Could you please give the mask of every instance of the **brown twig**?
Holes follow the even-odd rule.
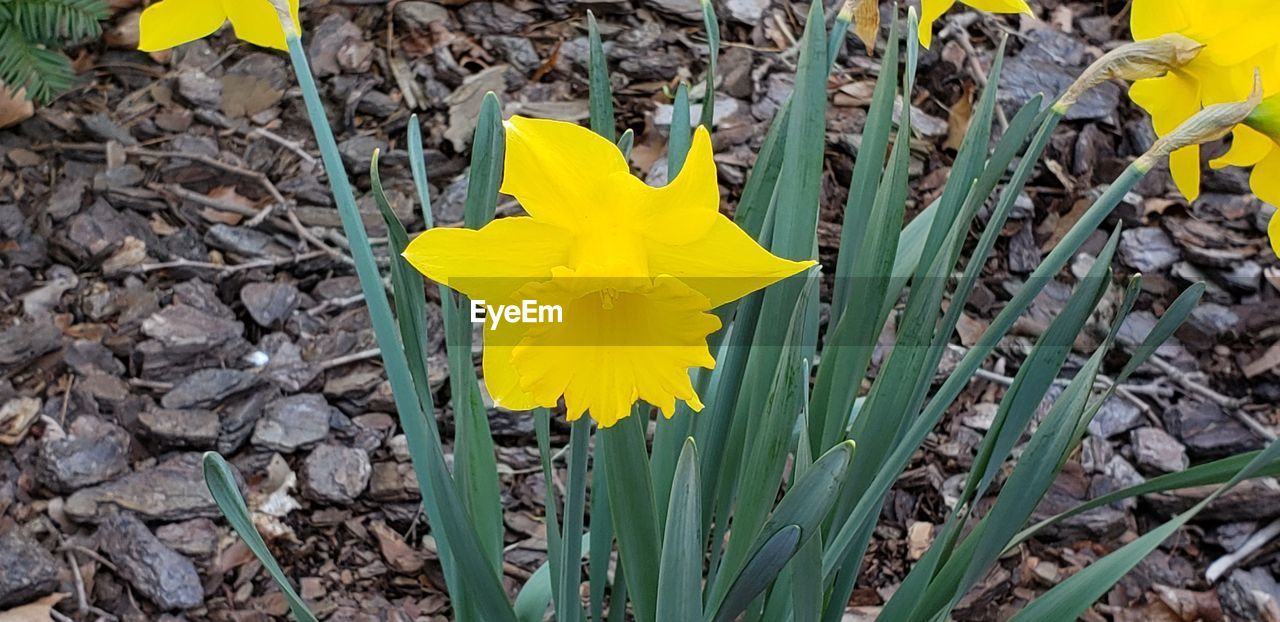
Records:
[[[140,378],[128,378],[128,384],[139,387],[151,389],[159,391],[169,391],[174,387],[173,383],[147,380]]]
[[[357,294],[352,296],[341,298],[327,300],[313,307],[305,312],[310,316],[315,317],[330,309],[337,308],[344,308],[364,301],[364,294]]]
[[[143,273],[174,268],[186,268],[215,270],[227,274],[258,268],[269,267],[290,264],[326,256],[329,256],[327,252],[320,250],[283,257],[254,260],[238,264],[230,265],[190,260],[183,258],[165,262],[142,264],[129,269],[130,272]]]
[[[1197,394],[1217,404],[1230,413],[1244,425],[1263,438],[1269,441],[1277,440],[1277,434],[1241,408],[1243,400],[1224,395],[1207,386],[1163,359],[1157,355],[1153,355],[1147,362],[1157,368],[1189,392]]]
[[[87,611],[89,606],[87,601],[84,582],[78,563],[73,551],[69,550],[64,550],[65,556],[71,568],[77,601],[78,611],[83,614]]]
[[[337,367],[374,358],[381,355],[381,350],[378,348],[372,348],[333,358],[320,363],[318,368],[323,371]]]
[[[265,174],[237,165],[225,162],[209,155],[182,151],[163,151],[139,147],[124,147],[125,153],[132,156],[162,159],[182,159],[203,164],[220,170],[247,178],[259,184],[271,197],[275,204],[284,207],[284,215],[298,237],[319,250],[323,250],[339,260],[350,263],[351,259],[323,242],[303,226],[292,209],[292,204],[281,194],[276,186]],[[102,153],[106,151],[106,145],[91,143],[73,143],[53,142],[47,148],[57,150],[70,150]],[[259,215],[255,212],[254,219]]]

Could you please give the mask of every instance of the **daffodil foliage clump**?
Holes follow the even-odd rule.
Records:
[[[24,91],[28,98],[44,103],[51,101],[74,85],[75,75],[70,61],[62,51],[63,47],[99,36],[101,32],[99,21],[107,17],[107,6],[105,0],[0,0],[0,80],[13,92]]]
[[[821,1],[812,3],[798,50],[794,92],[776,114],[732,218],[722,215],[710,134],[719,29],[710,3],[703,2],[710,60],[701,120],[689,118],[689,88],[677,89],[668,153],[671,182],[655,189],[631,174],[629,130],[618,136],[599,31],[589,14],[591,127],[503,115],[496,96],[485,98],[475,133],[464,228],[432,229],[421,128],[411,119],[406,140],[427,231],[411,240],[384,197],[374,153],[371,182],[390,235],[390,274],[380,273],[299,38],[296,4],[276,0],[274,16],[249,0],[214,2],[182,31],[144,32],[178,15],[187,0],[163,0],[144,15],[142,41],[162,47],[203,36],[230,21],[238,34],[290,54],[346,233],[406,437],[456,619],[466,622],[697,621],[841,621],[887,494],[911,458],[1031,302],[1144,175],[1169,155],[1269,121],[1259,70],[1239,95],[1193,97],[1156,118],[1161,138],[1108,186],[993,319],[983,336],[935,383],[958,321],[1001,230],[1057,125],[1083,91],[1109,79],[1178,81],[1204,75],[1193,61],[1221,35],[1181,21],[1136,30],[1143,39],[1107,53],[1065,93],[1034,97],[993,132],[996,92],[989,87],[979,100],[941,196],[907,222],[911,107],[895,118],[895,100],[912,101],[921,30],[914,13],[892,23],[847,196],[828,321],[819,323],[816,237],[824,160],[827,77],[850,28],[851,11],[826,24]],[[1217,486],[1203,501],[1101,558],[1025,605],[1015,620],[1074,620],[1143,558],[1218,496],[1245,478],[1280,473],[1280,444],[1149,480],[1034,524],[1032,514],[1103,403],[1189,315],[1206,288],[1198,283],[1181,294],[1137,347],[1120,347],[1115,338],[1142,287],[1140,275],[1117,283],[1110,270],[1120,233],[1117,226],[1061,312],[1039,337],[1007,389],[947,520],[880,614],[887,621],[940,621],[1000,558],[1046,526],[1095,507],[1143,494],[1191,486]],[[484,307],[483,384],[496,403],[533,416],[547,483],[558,454],[566,461],[565,494],[546,486],[547,562],[511,597],[503,583],[503,518],[494,448],[471,345],[475,308]],[[223,512],[283,589],[298,620],[314,619],[256,531],[226,461],[209,453],[205,477]],[[439,289],[449,356],[453,463],[447,462],[426,371],[425,275]],[[1074,341],[1111,288],[1123,291],[1108,333],[1073,375],[1062,373]],[[561,310],[557,320],[527,322],[508,312],[531,301]],[[550,420],[562,416],[571,423],[569,445],[557,454],[550,442]],[[528,216],[493,219],[500,190],[516,198]],[[897,333],[871,378],[872,355],[891,316]],[[975,8],[1011,12],[1029,8],[1022,0],[965,0]],[[1037,408],[1056,381],[1066,386],[1034,426]],[[1111,389],[1094,389],[1104,361],[1113,366]],[[925,1],[928,22],[955,3]],[[999,85],[1002,48],[985,82]],[[983,228],[974,219],[986,204],[992,207]],[[1137,0],[1134,16],[1152,14]]]

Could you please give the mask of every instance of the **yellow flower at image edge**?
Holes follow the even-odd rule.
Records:
[[[530,216],[501,218],[478,230],[439,228],[426,231],[409,245],[404,257],[423,274],[491,307],[534,301],[563,309],[561,322],[485,324],[483,371],[487,388],[497,403],[514,410],[555,406],[562,396],[571,421],[586,412],[604,428],[627,416],[633,403],[641,399],[671,416],[679,399],[698,411],[702,406],[689,378],[689,368],[715,366],[705,340],[721,323],[708,311],[815,265],[813,261],[791,261],[771,255],[719,211],[719,190],[708,132],[699,127],[679,175],[665,187],[652,188],[631,174],[628,163],[615,145],[587,129],[569,123],[514,117],[507,122],[502,192],[514,196]]]
[[[948,11],[956,4],[957,0],[922,0],[921,12],[919,28],[919,39],[922,46],[928,49],[931,44],[933,23]],[[1005,14],[1018,13],[1033,14],[1026,0],[959,0],[960,2],[973,8],[991,13]]]
[[[278,13],[270,0],[162,0],[144,9],[139,24],[139,49],[148,52],[164,50],[208,36],[230,21],[237,38],[259,46],[287,50],[284,33]],[[298,20],[298,0],[289,0],[290,12],[296,32],[302,32]]]
[[[1253,167],[1250,177],[1250,186],[1259,199],[1273,206],[1280,206],[1280,95],[1274,95],[1263,102],[1243,125],[1237,126],[1234,131],[1231,148],[1225,155],[1211,162],[1212,167],[1219,168],[1226,166]],[[1271,216],[1268,228],[1268,235],[1273,252],[1280,258],[1280,209]]]
[[[1130,89],[1130,97],[1151,115],[1157,135],[1167,135],[1206,105],[1245,100],[1252,90],[1255,70],[1261,74],[1264,97],[1280,94],[1280,39],[1274,34],[1280,31],[1280,3],[1273,0],[1235,0],[1225,3],[1215,0],[1133,0],[1131,26],[1135,40],[1147,40],[1171,33],[1181,34],[1204,45],[1200,53],[1188,64],[1173,69],[1163,77],[1139,80]],[[1280,147],[1276,141],[1280,131],[1261,132],[1243,125],[1234,129],[1231,150],[1210,164],[1215,168],[1227,166],[1254,167],[1249,183],[1259,199],[1280,206]],[[1181,193],[1193,201],[1200,195],[1201,161],[1198,145],[1175,151],[1170,157],[1170,172]],[[1268,232],[1274,251],[1280,256],[1280,220],[1273,218]],[[1271,102],[1264,102],[1263,109],[1276,106]]]

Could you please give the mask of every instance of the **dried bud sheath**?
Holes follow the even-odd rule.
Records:
[[[1087,68],[1063,95],[1053,109],[1063,114],[1091,89],[1109,80],[1118,79],[1132,81],[1163,76],[1171,70],[1181,67],[1192,61],[1204,47],[1201,43],[1180,34],[1166,34],[1157,38],[1126,44],[1108,52]]]
[[[873,54],[881,23],[881,17],[879,9],[879,0],[846,0],[837,17],[841,19],[854,23],[854,32],[865,46],[868,54]]]
[[[271,4],[276,11],[286,38],[296,38],[300,35],[295,27],[290,5],[288,0],[269,0]]]
[[[1134,162],[1133,166],[1144,172],[1151,170],[1159,160],[1182,148],[1214,141],[1226,136],[1231,130],[1251,116],[1262,101],[1262,90],[1260,74],[1255,71],[1255,83],[1253,91],[1246,101],[1208,106],[1185,121],[1173,131],[1157,140],[1150,149]]]

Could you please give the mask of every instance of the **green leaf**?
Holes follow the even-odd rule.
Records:
[[[790,594],[774,592],[769,599],[790,603],[791,622],[820,622],[824,596],[822,570],[822,535],[820,531],[798,551],[787,570],[791,584]],[[797,440],[793,475],[797,480],[803,478],[812,468],[814,461],[810,446],[802,436]],[[803,431],[809,429],[808,419],[809,411],[807,399],[809,393],[806,389],[803,393],[804,400],[797,429]]]
[[[484,96],[472,144],[472,154],[468,184],[468,190],[464,207],[464,223],[467,228],[479,229],[492,220],[495,214],[504,161],[505,137],[500,103],[493,92],[488,92]]]
[[[668,183],[677,177],[684,163],[692,142],[692,134],[688,88],[687,84],[682,82],[677,89],[673,105],[672,119],[670,124],[667,161],[667,175]]]
[[[916,417],[901,441],[878,469],[876,478],[863,494],[853,512],[846,517],[824,554],[824,574],[830,581],[836,571],[844,568],[847,560],[860,560],[885,495],[916,449],[938,422],[942,415],[971,379],[983,360],[1008,331],[1049,279],[1058,272],[1084,241],[1114,208],[1124,194],[1131,190],[1144,173],[1131,166],[1111,185],[1060,242],[1009,303],[999,313],[981,339],[958,364],[920,416]],[[1046,116],[1039,133],[1027,153],[1036,156],[1024,158],[1006,191],[1019,187],[1024,183],[1060,116],[1054,113]],[[852,588],[852,579],[857,574],[848,572],[842,576],[842,586],[830,602],[836,602]]]
[[[845,277],[849,287],[846,302],[857,301],[861,308],[880,309],[891,289],[892,272],[897,254],[908,191],[910,152],[910,107],[904,108],[885,174],[878,188],[865,229],[864,240],[852,265],[856,270]],[[820,425],[810,439],[816,452],[840,439],[860,386],[860,382],[849,382],[844,379],[865,377],[878,336],[887,318],[869,317],[865,314],[841,313],[834,330],[830,328],[822,361],[819,366],[812,399],[815,425]],[[871,456],[892,447],[892,438],[874,440],[875,448],[861,460],[874,460]],[[903,80],[903,99],[909,100],[913,75],[905,74]],[[908,33],[908,51],[916,44],[914,34]]]
[[[848,305],[848,293],[854,266],[865,239],[875,240],[867,228],[880,184],[881,173],[885,171],[886,156],[892,128],[892,114],[897,90],[899,55],[899,24],[895,18],[890,27],[888,43],[876,83],[850,181],[841,233],[839,253],[837,257],[828,332],[832,332]]]
[[[770,209],[775,188],[780,177],[783,161],[783,150],[786,132],[790,122],[791,99],[789,97],[779,109],[765,136],[754,165],[748,174],[734,217],[735,223],[758,242],[764,242],[762,236],[766,221],[770,219]]]
[[[480,536],[490,563],[497,568],[501,568],[504,528],[498,469],[492,435],[472,356],[472,325],[464,310],[471,308],[469,298],[459,293],[454,294],[441,287],[441,302],[445,327],[455,428],[455,477]],[[495,215],[505,150],[505,138],[499,101],[493,93],[487,93],[483,99],[472,146],[472,156],[464,212],[464,223],[467,228],[478,229],[489,223]]]
[[[552,571],[549,561],[540,565],[521,588],[515,601],[514,608],[518,622],[543,622],[547,608],[552,602]],[[589,532],[581,538],[581,546],[585,547],[590,536]]]
[[[1143,364],[1177,329],[1197,306],[1206,289],[1205,283],[1199,282],[1193,284],[1186,290],[1166,309],[1165,313],[1136,349],[1133,356],[1117,377],[1117,382],[1123,382]]]
[[[1267,448],[1255,456],[1250,462],[1225,484],[1196,505],[1153,530],[1090,565],[1048,591],[1016,614],[1012,620],[1016,622],[1074,620],[1087,609],[1144,558],[1212,502],[1241,481],[1255,476],[1265,467],[1280,459],[1280,442],[1272,442]]]
[[[619,558],[626,578],[637,622],[655,622],[661,542],[644,430],[648,420],[648,407],[637,403],[631,415],[623,418],[611,427],[600,431],[597,441],[603,444],[602,453],[615,534],[618,542]]]
[[[401,256],[409,242],[407,232],[387,200],[380,177],[379,153],[376,149],[371,157],[370,170],[370,180],[375,203],[388,230],[390,262],[396,319],[415,391],[420,402],[427,402],[431,400],[427,367],[427,328],[423,301],[425,297],[423,279]],[[435,423],[433,418],[430,422],[434,428]]]
[[[213,452],[206,452],[202,461],[204,478],[211,495],[228,522],[258,559],[283,592],[293,616],[298,622],[314,622],[318,619],[309,611],[301,597],[297,594],[255,527],[244,500],[240,493],[230,467],[223,457]]]
[[[608,67],[596,19],[592,11],[587,10],[589,49],[589,104],[591,127],[594,131],[612,142],[616,141],[616,125]]]
[[[434,227],[434,220],[429,193],[429,186],[419,117],[415,114],[410,117],[408,128],[408,151],[411,173],[418,196],[420,209],[427,229]]]
[[[634,131],[628,127],[617,141],[617,146],[622,153],[623,153],[624,159],[629,159],[633,147],[634,139]]]
[[[787,564],[799,547],[802,534],[801,528],[796,525],[787,525],[775,532],[756,552],[748,562],[729,589],[721,605],[703,618],[715,622],[730,622],[736,619],[768,586]]]
[[[828,53],[829,63],[833,65],[837,61],[839,53],[844,45],[846,37],[851,25],[852,15],[844,10],[840,10],[833,24],[829,39],[829,44]],[[896,18],[894,21],[896,26]],[[882,61],[882,69],[884,64]]]
[[[538,567],[521,588],[514,603],[514,612],[518,622],[543,622],[548,605],[552,602],[551,570],[549,564],[545,562]]]
[[[790,555],[819,534],[821,524],[835,501],[835,494],[844,480],[854,453],[854,442],[848,441],[839,444],[821,456],[783,497],[763,527],[758,531],[759,535],[745,559],[750,560],[739,567],[725,567],[718,580],[731,587],[713,592],[707,619],[733,619],[724,617],[725,612],[732,609],[730,596],[746,581],[753,586],[759,586],[759,590],[750,596],[753,600],[782,569]],[[752,569],[753,560],[757,559],[762,551],[767,550],[778,534],[795,526],[801,531],[796,545],[788,550],[788,558],[780,561],[772,575],[746,577],[759,571]]]
[[[820,200],[825,144],[826,83],[827,79],[826,44],[822,2],[815,0],[810,6],[808,21],[800,45],[800,53],[793,94],[793,102],[783,152],[784,156],[780,177],[776,191],[778,211],[773,221],[773,233],[770,248],[775,254],[789,259],[802,260],[815,257],[817,215]],[[774,315],[767,294],[764,315],[765,320],[788,315],[799,290],[786,297],[779,295],[784,310],[781,315]],[[781,292],[776,287],[769,292]],[[779,337],[784,328],[778,328]]]
[[[1028,519],[1055,479],[1061,464],[1059,457],[1070,451],[1077,422],[1085,418],[1090,394],[1104,357],[1110,348],[1121,323],[1131,310],[1138,293],[1138,281],[1135,277],[1128,288],[1126,297],[1107,337],[1055,401],[1035,431],[997,498],[995,504],[964,542],[945,563],[921,598],[911,599],[915,606],[913,619],[924,620],[949,611],[965,592],[985,574],[998,558],[1008,542]],[[1099,258],[1089,276],[1081,280],[1077,292],[1054,324],[1067,322],[1082,311],[1085,318],[1079,321],[1081,327],[1106,289],[1107,266],[1099,267],[1105,259]],[[956,525],[968,516],[971,499],[963,497],[952,520]],[[1007,430],[1020,435],[1030,416],[1008,418]],[[1091,296],[1094,304],[1083,310],[1071,308],[1080,300]],[[1046,346],[1043,340],[1035,349],[1041,349]],[[1051,327],[1045,338],[1055,330]],[[980,472],[975,468],[971,474]]]
[[[657,620],[697,620],[702,614],[702,598],[701,591],[703,560],[701,505],[697,454],[693,439],[687,439],[681,452],[674,475],[674,484],[667,513],[660,566],[657,602]]]
[[[806,330],[808,301],[815,293],[816,278],[806,283],[791,315],[780,357],[776,362],[776,369],[763,410],[743,427],[749,430],[737,477],[739,483],[734,516],[723,563],[730,572],[743,564],[757,542],[757,537],[765,523],[783,479],[797,418],[802,410],[809,369],[798,345]],[[713,593],[722,593],[733,576],[718,572],[713,583]]]
[[[1185,470],[1156,477],[1139,484],[1108,493],[1041,521],[1021,531],[1006,547],[1006,552],[1046,528],[1079,514],[1126,499],[1154,493],[1223,483],[1232,479],[1260,454],[1261,450],[1245,453],[1192,467]],[[1272,477],[1280,475],[1280,458],[1260,466],[1254,477]]]
[[[761,235],[781,169],[782,163],[782,148],[789,123],[793,95],[788,95],[776,112],[757,156],[756,161],[749,173],[735,213],[735,221],[741,228],[758,241],[762,241]],[[837,20],[829,38],[833,47],[844,40],[848,24],[841,25],[841,20]],[[835,56],[830,54],[827,67],[828,75],[834,66]]]
[[[967,506],[983,496],[1025,429],[1071,351],[1075,337],[1081,333],[1097,302],[1106,291],[1111,262],[1118,244],[1120,231],[1118,227],[1063,310],[1040,338],[1020,368],[1000,405],[995,418],[980,447],[959,502],[961,506]]]
[[[720,29],[714,7],[710,0],[702,0],[701,4],[704,24],[708,40],[708,61],[706,73],[704,94],[699,125],[706,127],[709,132],[713,130],[715,81],[720,43]],[[670,174],[669,179],[674,179],[674,174]]]
[[[821,0],[811,4],[801,45],[792,107],[783,153],[782,173],[775,191],[776,212],[766,228],[772,227],[768,246],[775,255],[796,261],[816,258],[816,232],[824,158],[827,67],[824,18]],[[750,351],[738,406],[756,420],[761,412],[780,361],[779,350],[785,342],[788,326],[778,320],[791,315],[797,304],[805,281],[813,277],[806,272],[782,281],[765,290],[754,337],[756,345]],[[811,350],[814,344],[798,344]]]

